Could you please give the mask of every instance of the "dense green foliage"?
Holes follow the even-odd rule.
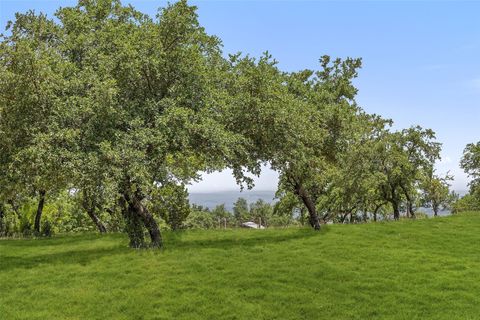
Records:
[[[4,319],[274,319],[446,319],[477,319],[480,312],[480,247],[474,244],[480,243],[480,213],[432,219],[406,220],[396,223],[327,226],[320,233],[307,229],[287,229],[165,232],[165,249],[161,251],[133,251],[126,248],[127,238],[122,234],[99,235],[91,234],[65,236],[42,240],[0,240],[0,313]]]
[[[131,247],[162,246],[160,227],[166,225],[174,230],[190,227],[233,227],[249,220],[265,226],[287,226],[296,221],[310,224],[316,231],[325,222],[357,223],[379,218],[398,220],[402,213],[412,218],[420,205],[432,207],[435,213],[452,202],[447,179],[434,174],[434,163],[440,159],[440,146],[432,130],[417,126],[397,131],[391,129],[392,121],[365,113],[355,100],[357,91],[353,83],[361,66],[361,59],[320,57],[318,70],[281,71],[277,61],[267,52],[258,58],[238,53],[226,56],[222,51],[221,39],[207,33],[199,23],[195,7],[182,0],[161,9],[156,17],[149,17],[117,0],[79,0],[76,6],[60,8],[52,19],[32,11],[17,15],[0,42],[0,234],[48,235],[52,232],[95,228],[100,232],[123,230],[129,235]],[[245,203],[237,203],[233,215],[220,206],[209,212],[189,206],[186,185],[200,179],[201,173],[230,168],[241,187],[253,187],[252,175],[258,175],[264,163],[279,173],[278,202],[274,208],[262,202],[247,207]],[[478,184],[478,145],[469,145],[462,165],[473,178],[472,189]],[[56,203],[69,203],[55,213],[65,218],[52,218],[47,211]],[[69,229],[63,221],[78,221]],[[82,212],[92,221],[85,223]]]
[[[452,211],[455,213],[463,212],[468,211],[480,211],[480,200],[476,196],[469,194],[468,194],[464,196],[455,201],[452,206]]]
[[[453,211],[456,212],[469,211],[480,210],[480,142],[475,143],[477,144],[472,143],[467,145],[464,152],[461,162],[461,166],[464,170],[472,179],[470,183],[470,192],[466,195],[456,201],[453,205]]]

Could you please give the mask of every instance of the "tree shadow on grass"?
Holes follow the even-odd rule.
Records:
[[[96,240],[104,238],[119,239],[124,235],[117,233],[100,234],[95,232],[85,232],[83,233],[77,233],[54,235],[53,237],[23,238],[10,238],[0,239],[0,247],[22,247],[29,248],[51,246],[60,246],[68,244],[77,244]]]
[[[137,251],[145,251],[149,249],[131,249],[121,244],[121,237],[117,234],[102,236],[93,234],[80,236],[65,236],[49,239],[35,239],[23,241],[16,240],[6,241],[1,245],[5,247],[9,246],[31,248],[38,250],[38,254],[29,251],[27,255],[16,255],[0,254],[0,272],[16,269],[31,269],[46,265],[63,265],[76,264],[85,266],[96,260],[106,257],[125,255],[125,259],[131,258],[131,253]],[[295,240],[312,238],[328,232],[328,228],[324,228],[321,232],[305,229],[292,230],[275,232],[264,232],[260,230],[254,231],[250,234],[231,232],[215,232],[200,234],[196,238],[193,233],[175,232],[165,233],[165,247],[160,252],[166,250],[170,252],[210,248],[227,250],[238,247],[251,247],[283,243]],[[116,241],[118,245],[102,247],[101,245],[97,246],[93,242],[90,248],[73,248],[68,251],[68,246],[104,238]],[[67,246],[66,250],[48,253],[42,252],[42,249],[62,244]]]
[[[211,238],[216,234],[212,231],[212,237],[205,238],[201,237],[197,238],[192,238],[192,235],[184,232],[173,232],[166,234],[165,241],[165,250],[173,251],[177,250],[211,248],[228,250],[234,247],[252,247],[270,244],[278,244],[295,240],[306,239],[322,235],[329,231],[325,226],[320,232],[308,229],[298,229],[293,232],[290,230],[286,232],[279,231],[274,233],[269,230],[265,234],[263,230],[251,230],[251,234],[245,236],[245,234],[239,235],[234,232],[230,235],[225,232],[222,232],[218,234],[217,238]]]
[[[127,247],[117,246],[119,247],[100,248],[82,249],[42,254],[40,251],[38,255],[26,256],[8,256],[0,255],[0,272],[19,268],[26,269],[31,269],[45,265],[61,265],[76,264],[86,266],[92,262],[103,257],[110,257],[114,255],[128,254],[130,251]]]

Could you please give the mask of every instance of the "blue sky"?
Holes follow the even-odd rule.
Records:
[[[465,190],[468,179],[458,166],[465,144],[480,141],[480,17],[480,2],[414,1],[396,2],[390,1],[354,2],[300,1],[190,1],[198,7],[199,19],[208,32],[219,36],[223,41],[225,53],[241,52],[257,56],[267,49],[280,63],[280,67],[285,70],[294,70],[318,67],[318,58],[324,54],[342,57],[363,57],[363,66],[356,84],[359,89],[358,102],[367,112],[379,114],[395,121],[395,128],[402,128],[417,124],[435,130],[439,141],[443,143],[442,160],[437,166],[440,173],[448,171],[455,175],[454,190]],[[51,15],[58,6],[69,6],[76,1],[52,1],[0,0],[0,23],[3,27],[16,11],[24,11],[31,8]],[[205,176],[204,181],[191,187],[191,191],[205,191],[237,188],[228,171]],[[133,4],[138,10],[153,15],[159,7],[165,5],[166,1],[123,1]],[[276,174],[267,170],[257,181],[257,189],[276,189]]]

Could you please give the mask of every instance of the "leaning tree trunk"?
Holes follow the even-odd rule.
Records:
[[[309,213],[309,222],[312,227],[315,230],[319,230],[322,228],[321,227],[318,215],[316,211],[315,203],[312,200],[301,186],[297,184],[296,188],[296,192],[298,196],[299,196],[307,209]]]
[[[40,233],[40,227],[41,219],[43,212],[43,207],[44,209],[46,191],[44,190],[40,190],[39,193],[39,201],[35,217],[34,227],[34,231],[38,234]]]
[[[96,226],[99,232],[102,233],[106,233],[107,231],[106,227],[105,226],[100,219],[95,213],[95,210],[93,209],[88,209],[87,212],[88,215]]]
[[[142,223],[132,206],[128,203],[124,197],[122,197],[119,202],[122,210],[122,214],[124,218],[125,222],[125,230],[129,238],[129,246],[132,248],[141,248],[145,246],[145,242]]]
[[[95,210],[97,207],[95,200],[95,197],[90,194],[87,190],[83,190],[83,200],[82,205],[87,214],[95,225],[100,233],[106,233],[107,231],[105,226],[95,212]]]
[[[143,222],[149,233],[151,240],[150,246],[154,248],[158,248],[162,247],[163,243],[160,231],[158,224],[151,213],[148,210],[142,203],[141,200],[142,198],[137,195],[134,195],[131,200],[132,200],[132,206],[138,216]]]

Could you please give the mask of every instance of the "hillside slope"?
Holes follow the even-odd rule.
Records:
[[[0,319],[480,319],[480,213],[463,215],[424,220],[357,225],[335,225],[326,227],[319,234],[307,229],[198,231],[165,234],[166,248],[161,251],[127,249],[127,240],[123,235],[115,234],[103,236],[93,234],[61,236],[42,240],[0,240]]]

